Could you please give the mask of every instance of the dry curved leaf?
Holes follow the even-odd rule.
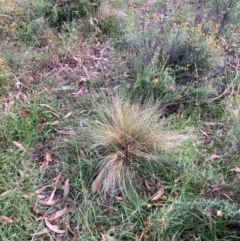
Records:
[[[0,216],[0,220],[1,220],[6,223],[8,224],[12,224],[13,222],[13,220],[5,216],[1,215]]]
[[[233,171],[240,172],[240,168],[238,167],[234,168],[230,170]]]
[[[68,222],[65,222],[65,224],[67,228],[69,233],[74,236],[76,235],[73,231],[71,227]]]
[[[71,131],[63,130],[59,130],[55,128],[54,129],[55,131],[60,134],[65,135],[73,136],[77,134],[75,132],[70,130]]]
[[[42,235],[50,232],[50,229],[48,228],[44,228],[44,229],[40,231],[33,234],[29,234],[34,237],[35,236]]]
[[[64,194],[63,194],[65,198],[68,194],[69,192],[70,183],[69,185],[69,178],[65,181],[64,188]]]
[[[144,179],[144,183],[147,189],[147,190],[151,191],[151,190],[155,189],[156,185],[154,182],[150,181],[149,181],[146,179]]]
[[[51,163],[52,162],[52,158],[50,153],[48,152],[46,152],[45,157],[47,163]]]
[[[210,156],[205,159],[207,161],[214,160],[222,158],[222,155],[214,154]]]
[[[26,148],[20,143],[16,141],[13,141],[13,144],[21,150],[24,151],[26,151]]]
[[[159,189],[157,192],[153,197],[151,200],[151,201],[155,201],[159,199],[163,196],[164,192],[164,189],[161,185]]]
[[[56,120],[57,121],[54,121],[50,124],[53,125],[58,125],[60,121]]]
[[[116,241],[116,239],[108,234],[101,234],[102,238],[102,240],[100,241]]]
[[[29,194],[25,193],[27,194],[22,194],[21,197],[25,198],[28,199],[26,198],[31,198],[35,196],[35,193],[27,193]]]
[[[45,201],[40,201],[39,203],[46,206],[52,206],[56,204],[61,202],[63,199],[55,199],[57,200]]]
[[[44,186],[36,190],[35,193],[38,194],[42,193],[45,189],[52,186],[53,185],[47,185],[45,186]]]
[[[101,177],[97,177],[97,178],[92,185],[92,192],[94,193],[98,192],[102,184],[102,180]]]
[[[45,221],[46,225],[49,229],[50,230],[56,233],[61,234],[65,233],[65,230],[58,229],[60,228],[56,225],[52,225],[47,219]]]
[[[47,219],[50,221],[53,221],[60,217],[61,216],[66,212],[67,208],[65,207],[64,209],[57,211],[50,216],[51,217]]]
[[[55,193],[56,189],[56,187],[55,187],[51,194],[49,199],[47,203],[50,203],[48,204],[52,203]]]
[[[62,119],[65,119],[72,115],[72,112],[68,112]]]

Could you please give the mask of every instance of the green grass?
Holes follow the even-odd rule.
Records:
[[[87,241],[144,240],[148,241],[193,240],[209,241],[216,240],[240,240],[239,145],[240,128],[239,121],[239,55],[237,51],[240,22],[237,17],[239,3],[235,0],[210,0],[206,4],[201,1],[117,1],[104,1],[93,11],[94,6],[84,1],[86,13],[72,12],[70,18],[64,16],[68,7],[75,11],[82,7],[77,0],[62,6],[47,0],[31,0],[12,4],[10,0],[0,4],[0,122],[0,239],[4,241],[11,240],[82,240]],[[187,133],[190,128],[192,138],[176,150],[167,148],[166,135],[174,141],[179,133]],[[92,190],[99,176],[99,162],[105,171],[104,178],[112,184]],[[111,165],[105,166],[115,152],[116,169]],[[116,187],[125,188],[124,193],[118,192]],[[128,164],[119,172],[120,163]],[[164,132],[159,142],[159,129]],[[193,37],[189,43],[185,43],[189,37]],[[174,53],[178,58],[172,60]]]

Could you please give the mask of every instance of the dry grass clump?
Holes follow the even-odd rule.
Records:
[[[157,153],[162,150],[170,149],[178,147],[182,144],[183,140],[186,140],[189,136],[181,134],[176,131],[172,131],[166,130],[164,121],[159,122],[160,116],[158,105],[147,104],[141,107],[138,103],[132,103],[119,97],[115,97],[105,105],[97,105],[97,119],[91,127],[90,135],[93,145],[90,147],[98,150],[101,155],[100,161],[98,169],[97,177],[93,185],[93,191],[95,192],[101,189],[105,194],[124,193],[128,184],[131,184],[132,175],[134,166],[138,161],[144,161],[147,163],[152,160],[156,160]]]

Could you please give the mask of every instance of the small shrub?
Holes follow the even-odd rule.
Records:
[[[40,19],[40,20],[33,21],[24,23],[17,29],[16,33],[21,40],[22,41],[27,45],[30,45],[41,46],[43,42],[44,38],[44,33],[45,25],[44,21]]]
[[[9,36],[15,33],[16,29],[17,28],[19,19],[22,15],[21,9],[19,7],[17,2],[13,1],[1,1],[0,4],[0,37],[3,36]]]
[[[51,27],[60,28],[67,22],[71,22],[71,21],[83,18],[87,16],[95,16],[102,1],[98,0],[70,0],[72,1],[61,2],[56,5],[54,1],[50,6],[46,6],[45,11],[45,17],[48,21]]]
[[[103,35],[104,34],[108,35],[112,33],[117,33],[115,32],[120,31],[119,26],[120,26],[119,22],[120,18],[122,21],[123,19],[125,16],[125,15],[122,11],[115,8],[107,1],[103,1],[99,7],[96,17],[97,17],[97,25],[95,26],[99,27],[99,28]]]
[[[153,98],[156,100],[161,98],[161,101],[166,101],[178,98],[179,92],[175,91],[176,85],[175,80],[170,74],[168,70],[168,69],[155,70],[153,69],[145,69],[142,75],[138,77],[137,81],[135,82],[131,92],[131,97],[135,99],[140,98],[144,101]],[[171,92],[171,95],[168,93]]]
[[[159,122],[159,114],[158,106],[147,104],[142,107],[137,103],[131,103],[118,97],[115,97],[105,105],[98,104],[96,120],[89,128],[91,129],[89,133],[92,143],[91,149],[97,149],[101,155],[97,176],[93,188],[96,192],[101,186],[101,188],[105,195],[110,194],[124,193],[126,190],[128,185],[131,184],[134,165],[141,160],[145,162],[155,160],[156,156],[159,151],[178,147],[187,136],[180,134],[176,131],[170,131],[165,129],[163,122]]]
[[[50,4],[43,0],[39,1],[28,0],[30,1],[4,1],[0,2],[0,34],[10,37],[10,36],[17,35],[24,43],[28,44],[37,45],[41,45],[41,41],[43,36],[43,31],[46,27],[45,21],[44,21],[43,17],[45,13],[43,8],[47,8]]]
[[[132,90],[133,96],[141,97],[146,96],[147,98],[151,96],[155,99],[161,99],[162,102],[191,101],[205,101],[216,93],[218,89],[216,82],[212,76],[219,76],[215,73],[224,73],[225,46],[223,46],[222,39],[218,37],[220,25],[210,21],[202,23],[202,22],[195,24],[193,19],[184,23],[173,21],[169,16],[169,20],[150,22],[143,20],[139,28],[139,32],[132,32],[125,42],[131,55],[132,60],[131,64],[133,81]]]
[[[88,4],[90,4],[86,1],[85,1],[81,3],[77,3],[77,1],[73,1],[69,2],[66,2],[62,4],[54,5],[56,4],[52,3],[52,6],[47,6],[45,10],[45,15],[44,15],[48,22],[50,26],[56,28],[60,29],[66,22],[70,22],[74,20],[74,19],[81,18],[86,16],[86,10],[84,6]]]
[[[82,20],[84,24],[83,23],[84,32],[89,32],[89,30],[94,31],[98,34],[103,35],[108,35],[118,30],[119,23],[118,18],[122,17],[123,13],[119,10],[115,9],[107,0],[102,1],[98,0],[88,0],[82,1],[78,0],[68,1],[68,2],[56,5],[53,2],[52,6],[47,6],[45,10],[45,17],[49,23],[50,26],[62,31],[65,24],[73,21]]]
[[[117,28],[117,23],[116,19],[112,18],[114,17],[109,17],[109,18],[103,21],[99,21],[99,24],[98,22],[97,26],[99,29],[101,33],[101,34],[108,35],[109,35],[114,32]]]
[[[221,50],[218,45],[216,38],[215,33],[204,33],[202,24],[191,27],[187,25],[184,27],[180,28],[175,31],[170,35],[164,51],[167,59],[167,66],[173,70],[173,74],[178,82],[182,82],[188,79],[194,79],[199,78],[199,74],[200,75],[207,72],[220,65],[221,57]]]

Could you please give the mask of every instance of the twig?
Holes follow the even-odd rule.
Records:
[[[196,100],[194,99],[190,99],[192,100],[182,100],[170,102],[162,106],[163,109],[167,108],[167,107],[181,104],[189,103],[196,102]]]

